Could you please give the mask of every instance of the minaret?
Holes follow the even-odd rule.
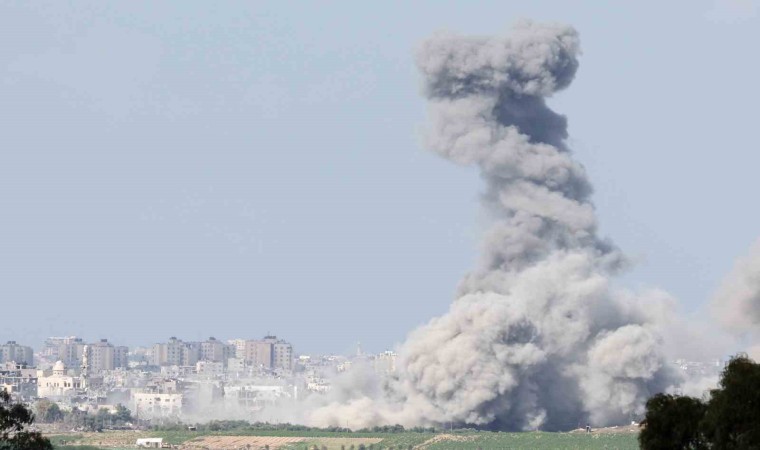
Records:
[[[83,389],[87,389],[89,386],[89,357],[90,349],[88,345],[84,345],[83,352],[81,368],[81,385]]]

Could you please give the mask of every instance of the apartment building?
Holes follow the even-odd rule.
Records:
[[[107,341],[107,339],[101,339],[100,341],[89,345],[89,349],[88,362],[90,370],[94,372],[98,372],[106,370],[113,370],[119,368],[126,368],[128,365],[128,348],[124,346],[115,346]]]
[[[0,345],[0,363],[9,362],[13,362],[24,365],[33,366],[33,349],[30,347],[17,344],[16,341],[7,341],[5,345]]]
[[[245,350],[243,354],[243,358],[247,364],[256,367],[267,369],[279,369],[292,370],[293,366],[293,352],[292,345],[285,341],[271,335],[265,337],[261,340],[249,340],[245,342]]]
[[[279,340],[273,344],[273,367],[277,369],[292,370],[294,363],[294,358],[292,346],[290,343],[280,340]]]
[[[37,370],[14,362],[5,362],[0,365],[0,390],[4,390],[9,393],[15,398],[28,401],[37,396]]]
[[[228,359],[235,356],[236,351],[235,346],[220,341],[211,336],[208,340],[200,343],[201,348],[200,355],[200,361],[217,362],[222,363],[225,367]]]
[[[63,338],[50,338],[51,344],[52,345],[57,345],[57,351],[50,350],[50,353],[56,353],[55,357],[69,367],[81,367],[85,343],[82,339],[74,336]],[[54,339],[57,341],[52,341]]]
[[[168,417],[175,417],[180,415],[182,411],[183,401],[183,395],[179,393],[164,393],[142,392],[138,392],[132,394],[133,406],[132,410],[135,412],[135,416],[143,419],[147,418]]]
[[[171,337],[168,342],[153,344],[152,351],[151,364],[159,366],[194,366],[201,358],[201,343],[195,342],[185,342],[175,337]]]

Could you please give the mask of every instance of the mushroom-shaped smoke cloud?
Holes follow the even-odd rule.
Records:
[[[596,425],[626,422],[632,414],[641,413],[646,398],[670,385],[673,378],[665,363],[655,325],[639,297],[612,289],[610,278],[623,259],[613,245],[598,236],[594,209],[589,200],[592,189],[582,165],[573,160],[566,144],[566,118],[549,109],[544,98],[570,85],[578,66],[579,42],[577,33],[568,26],[521,23],[505,38],[475,37],[441,34],[422,43],[416,61],[422,74],[432,122],[427,142],[430,149],[458,164],[477,164],[487,185],[484,202],[495,221],[486,236],[481,266],[462,281],[459,297],[446,314],[413,331],[399,350],[398,372],[378,398],[361,397],[318,408],[311,416],[312,423],[342,425],[348,416],[363,422],[354,426],[394,423],[420,425],[452,423],[507,429],[567,429],[591,419]]]

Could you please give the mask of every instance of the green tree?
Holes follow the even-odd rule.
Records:
[[[745,356],[736,356],[730,361],[723,370],[718,388],[711,391],[706,403],[690,397],[657,394],[646,403],[646,415],[639,438],[640,448],[649,450],[662,449],[692,449],[739,450],[760,449],[760,365]]]
[[[753,449],[760,448],[760,365],[745,356],[739,356],[733,358],[724,369],[718,389],[711,390],[709,404],[703,423],[703,428],[706,435],[716,449]]]
[[[30,431],[27,429],[34,421],[34,416],[30,409],[20,403],[13,402],[9,393],[3,390],[0,393],[0,450],[53,450],[53,446],[48,439],[42,436],[40,432]]]
[[[116,410],[113,416],[114,421],[121,424],[134,421],[131,415],[131,411],[122,404],[118,404],[116,407]]]
[[[35,405],[36,416],[41,422],[48,423],[58,422],[64,418],[63,412],[57,404],[47,399],[40,399]]]
[[[693,449],[703,449],[707,448],[705,440],[700,428],[700,424],[705,414],[706,405],[698,399],[682,396],[676,396],[664,394],[658,394],[648,400],[646,404],[646,415],[641,424],[642,428],[638,438],[641,449],[648,450]]]

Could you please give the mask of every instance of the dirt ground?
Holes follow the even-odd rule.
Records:
[[[302,442],[306,439],[302,437],[278,437],[256,436],[204,436],[186,442],[179,448],[186,449],[200,448],[217,449],[239,449],[244,448],[259,449],[267,446],[272,450],[295,443]]]
[[[471,441],[475,440],[476,436],[463,435],[445,434],[441,434],[433,437],[422,443],[414,447],[416,449],[427,449],[429,446],[439,442],[464,442]]]
[[[235,450],[243,448],[258,449],[265,448],[265,446],[272,450],[298,443],[305,442],[320,447],[325,446],[329,448],[340,448],[343,444],[347,448],[353,445],[357,447],[361,444],[368,445],[378,443],[383,439],[379,438],[336,438],[278,437],[256,436],[203,436],[184,443],[180,448],[187,450],[205,448],[203,449]]]

